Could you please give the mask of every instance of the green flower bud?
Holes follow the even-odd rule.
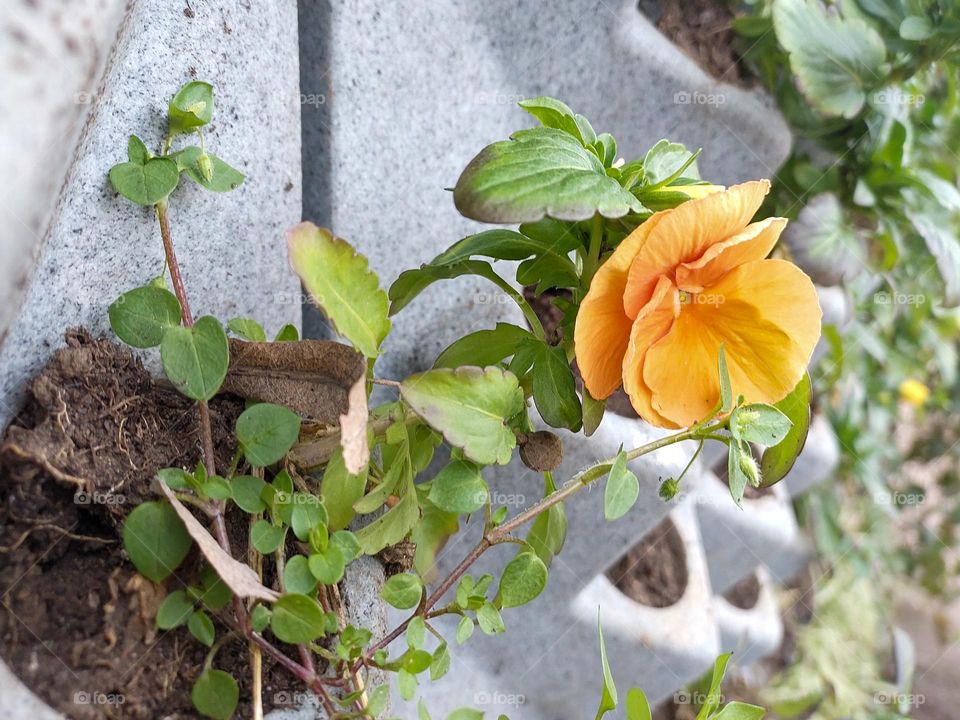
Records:
[[[671,477],[664,481],[659,488],[659,496],[665,500],[669,500],[675,497],[679,491],[680,487],[680,480]]]
[[[754,458],[749,453],[741,453],[739,457],[739,462],[740,468],[752,486],[759,487],[761,480],[761,472]]]
[[[198,158],[197,163],[201,174],[207,182],[211,182],[213,175],[213,167],[211,159],[206,153],[202,153]]]

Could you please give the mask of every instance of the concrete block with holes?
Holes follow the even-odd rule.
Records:
[[[783,639],[783,625],[772,581],[766,568],[761,567],[733,586],[727,594],[714,596],[714,611],[720,635],[720,652],[734,652],[731,662],[738,667],[746,667],[776,652]]]
[[[713,588],[718,593],[722,593],[760,566],[766,566],[775,581],[784,582],[793,576],[805,565],[811,553],[809,543],[799,530],[787,490],[782,483],[758,493],[749,488],[740,508],[733,502],[726,484],[714,471],[708,471],[688,476],[685,485],[697,510]],[[722,469],[725,476],[725,459],[720,459],[713,469]]]

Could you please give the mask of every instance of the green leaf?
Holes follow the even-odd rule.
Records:
[[[282,596],[272,605],[271,628],[274,635],[283,642],[294,644],[311,642],[323,636],[326,628],[326,619],[323,610],[315,600],[303,594],[289,593]]]
[[[504,568],[499,585],[498,593],[503,608],[520,606],[530,602],[540,595],[547,583],[548,572],[545,564],[534,552],[524,551],[517,554]]]
[[[561,347],[538,342],[533,368],[533,397],[538,411],[545,422],[553,427],[578,431],[582,425],[582,410],[580,400],[576,392],[576,384],[572,370]]]
[[[330,544],[338,549],[343,557],[345,564],[350,562],[362,554],[362,548],[355,534],[348,530],[340,530],[333,533],[330,537]]]
[[[505,627],[500,613],[494,605],[489,602],[485,602],[476,612],[477,622],[483,632],[488,635],[496,635],[505,632]]]
[[[180,468],[164,468],[157,471],[157,477],[168,487],[173,490],[178,490],[193,487],[195,480],[193,476]]]
[[[773,21],[778,41],[788,53],[790,64],[802,92],[816,109],[826,115],[839,115],[849,119],[855,117],[863,107],[868,89],[884,83],[887,73],[885,66],[886,49],[880,35],[869,25],[858,17],[845,18],[835,14],[829,14],[818,0],[773,0]]]
[[[653,186],[657,187],[668,184],[679,177],[694,163],[699,152],[691,153],[684,145],[661,139],[646,153],[643,163],[644,175],[647,187]]]
[[[597,626],[600,650],[603,682],[601,698],[595,718],[595,720],[599,720],[608,712],[616,708],[618,703],[618,699],[617,690],[610,669],[600,623],[598,616],[598,622]]]
[[[564,545],[567,531],[567,520],[565,510],[562,503],[557,503],[541,514],[535,519],[527,536],[526,540],[533,550],[548,568],[554,556],[558,554]]]
[[[294,495],[294,505],[292,509],[290,525],[298,539],[304,542],[308,541],[311,531],[319,525],[326,526],[327,516],[325,509],[316,496],[299,492]]]
[[[165,328],[161,344],[161,359],[166,376],[180,392],[194,400],[209,401],[218,391],[226,375],[229,363],[229,349],[227,337],[220,322],[211,316],[202,316],[192,328],[178,326]]]
[[[469,164],[460,177],[454,189],[454,202],[461,214],[476,220],[493,223],[516,223],[533,222],[547,216],[562,220],[586,220],[598,213],[609,218],[621,217],[631,211],[639,212],[642,208],[640,202],[614,179],[607,176],[601,161],[575,138],[561,130],[550,128],[536,128],[515,133],[511,140],[495,143],[484,148]]]
[[[263,467],[280,461],[298,439],[301,424],[300,417],[295,413],[287,408],[269,403],[258,403],[244,411],[236,421],[236,434],[237,440],[248,462],[255,467]]]
[[[922,41],[928,39],[933,33],[933,27],[929,19],[923,16],[912,15],[905,18],[902,22],[899,28],[900,37],[906,40],[917,41]]]
[[[410,573],[400,573],[389,578],[384,584],[381,594],[386,602],[399,609],[409,609],[418,605],[421,599],[423,591],[422,581],[416,576]]]
[[[347,527],[355,516],[354,504],[362,498],[366,487],[368,471],[367,467],[357,475],[352,475],[347,471],[343,458],[342,450],[338,448],[328,463],[324,472],[320,487],[324,505],[328,514],[328,521],[330,530],[339,530]]]
[[[167,327],[178,326],[181,320],[181,308],[176,296],[167,290],[153,286],[145,286],[127,292],[122,295],[109,306],[108,313],[111,327],[120,339],[127,344],[137,348],[155,347],[161,343],[164,331]]]
[[[215,637],[215,630],[212,621],[206,613],[201,610],[196,610],[190,617],[188,621],[188,630],[194,638],[207,647],[212,647]]]
[[[627,468],[627,460],[626,453],[621,449],[616,458],[609,473],[604,492],[604,514],[607,521],[615,520],[626,514],[636,502],[639,494],[639,481],[635,474]]]
[[[192,688],[191,697],[194,707],[204,716],[218,720],[229,720],[233,715],[239,700],[239,688],[237,683],[229,673],[215,669],[206,669],[200,675]]]
[[[333,323],[338,333],[345,337],[368,358],[374,359],[378,356],[380,347],[390,328],[387,294],[381,290],[377,276],[369,269],[367,259],[357,253],[346,241],[335,237],[327,230],[306,222],[292,228],[287,234],[288,249],[291,265],[316,303]]]
[[[136,162],[125,162],[113,166],[109,172],[109,178],[115,190],[126,198],[139,205],[150,206],[165,200],[176,187],[179,181],[179,173],[176,163],[169,158],[153,157],[142,163]]]
[[[170,101],[168,107],[168,119],[170,135],[176,135],[203,126],[210,122],[213,110],[213,87],[208,83],[201,81],[192,81],[180,88]]]
[[[496,364],[513,355],[522,342],[536,340],[535,336],[527,330],[516,325],[505,323],[497,323],[495,329],[477,331],[464,336],[447,347],[438,357],[434,364],[436,368],[454,368],[466,365],[484,367]]]
[[[231,589],[220,577],[212,566],[206,564],[201,572],[199,599],[207,609],[216,613],[229,603],[233,596]]]
[[[483,465],[508,463],[517,439],[506,422],[524,408],[523,393],[515,376],[508,372],[492,367],[484,369],[465,367],[454,370],[437,369],[411,375],[401,383],[401,396],[426,423],[439,432],[454,446],[462,449],[466,458]]]
[[[598,428],[602,421],[605,411],[606,400],[598,400],[592,397],[587,389],[584,387],[582,393],[582,415],[583,431],[586,437],[590,437]]]
[[[173,156],[176,161],[179,170],[185,171],[192,180],[205,189],[215,192],[228,192],[235,189],[241,185],[245,178],[244,174],[234,168],[220,158],[212,154],[203,152],[200,147],[192,146],[180,151]]]
[[[292,342],[299,340],[299,330],[293,325],[288,323],[283,326],[277,334],[274,340],[276,342]]]
[[[792,422],[790,430],[780,443],[774,446],[765,448],[761,458],[760,467],[763,487],[767,487],[781,480],[793,466],[805,443],[809,429],[811,414],[810,408],[811,392],[811,383],[809,374],[805,374],[793,391],[774,406]]]
[[[430,678],[432,682],[440,679],[446,675],[449,671],[451,663],[451,657],[447,643],[443,642],[435,651],[433,657],[430,667]]]
[[[169,503],[158,501],[151,501],[140,504],[127,517],[124,523],[122,533],[124,548],[139,572],[149,580],[158,583],[167,578],[180,564],[189,552],[192,542],[190,536],[176,512]]]
[[[737,441],[730,441],[728,449],[728,482],[731,495],[738,505],[741,503],[748,479],[743,470],[741,464],[741,459],[742,451]]]
[[[950,219],[946,213],[930,211],[922,213],[907,210],[905,213],[936,262],[937,269],[944,283],[944,295],[942,303],[945,307],[952,308],[960,305],[960,244],[952,228]]]
[[[241,317],[231,319],[227,324],[227,329],[242,339],[251,342],[266,342],[266,337],[265,332],[260,323],[250,318]]]
[[[476,465],[466,461],[454,459],[437,474],[432,481],[428,499],[439,508],[448,512],[466,514],[474,512],[485,505],[489,496],[487,485]]]
[[[158,628],[165,630],[172,629],[186,623],[193,611],[193,603],[181,589],[169,594],[157,610],[156,621]]]
[[[467,641],[473,634],[475,627],[474,621],[470,618],[465,616],[461,618],[458,624],[456,635],[456,640],[459,646]]]
[[[233,478],[232,483],[232,498],[236,505],[249,514],[261,513],[266,507],[261,496],[267,484],[261,479],[250,475],[240,475]]]
[[[701,708],[697,716],[697,720],[704,720],[710,717],[713,712],[718,708],[721,700],[720,690],[722,681],[726,671],[726,668],[732,653],[727,653],[719,656],[715,662],[713,670],[710,684],[706,699]]]
[[[482,711],[472,708],[465,707],[463,708],[459,708],[450,713],[446,718],[446,720],[483,720],[484,715]]]
[[[761,707],[737,701],[728,704],[716,714],[712,716],[711,720],[762,720],[766,714],[766,710]]]
[[[251,542],[258,552],[265,555],[271,554],[277,550],[284,541],[286,530],[282,527],[278,527],[265,520],[258,520],[251,529]]]
[[[342,579],[345,571],[345,558],[339,547],[330,543],[324,552],[316,552],[310,555],[309,562],[309,569],[318,582],[325,585],[334,585]]]
[[[361,545],[364,553],[370,555],[375,554],[387,546],[397,544],[407,536],[421,518],[415,490],[411,478],[406,490],[397,504],[376,520],[357,531],[356,536]]]
[[[766,403],[755,403],[738,408],[731,418],[731,424],[737,426],[732,431],[735,437],[739,437],[744,441],[758,444],[769,447],[777,445],[785,438],[792,426],[790,419],[774,406]]]
[[[289,592],[306,595],[312,594],[317,587],[317,580],[312,573],[307,561],[307,558],[301,555],[295,555],[287,560],[284,566],[283,578],[284,582],[284,589]]]
[[[631,688],[627,693],[625,701],[625,708],[626,720],[651,720],[652,716],[648,700],[646,696],[640,688]]]
[[[504,229],[493,229],[469,236],[457,242],[432,260],[430,265],[447,265],[467,260],[476,255],[506,260],[523,260],[529,257],[549,252],[565,254],[575,249],[582,244],[575,234],[560,235],[558,239],[533,238],[516,231]]]
[[[721,407],[720,412],[725,414],[731,411],[734,404],[734,400],[727,362],[726,362],[723,344],[721,344],[718,357],[718,369],[720,390],[721,402]]]
[[[137,135],[131,135],[128,141],[128,159],[131,163],[142,164],[146,163],[150,159],[151,154],[142,140]]]
[[[597,137],[592,127],[584,117],[575,113],[571,108],[561,101],[547,96],[541,96],[520,101],[518,105],[538,119],[544,127],[555,128],[566,132],[586,146],[596,141]]]
[[[251,624],[254,630],[261,633],[269,626],[270,620],[272,614],[268,608],[263,605],[258,605],[251,611]]]

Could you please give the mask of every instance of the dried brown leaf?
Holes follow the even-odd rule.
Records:
[[[367,433],[367,423],[368,413],[365,376],[360,376],[352,386],[348,395],[348,411],[339,418],[341,429],[341,443],[345,465],[348,472],[353,475],[360,473],[369,461],[369,451]]]

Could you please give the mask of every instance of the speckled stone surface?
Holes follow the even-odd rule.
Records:
[[[585,0],[547,4],[493,0],[486,2],[377,3],[372,0],[301,1],[301,88],[303,99],[305,217],[328,226],[369,256],[385,287],[403,270],[427,261],[457,239],[481,227],[458,216],[449,191],[468,161],[484,146],[536,121],[515,105],[522,98],[545,94],[561,98],[592,121],[596,130],[614,132],[626,157],[639,156],[663,135],[706,150],[700,162],[703,174],[724,184],[772,174],[789,152],[790,137],[782,120],[762,96],[713,81],[660,34],[637,10],[634,0],[610,3]],[[397,316],[380,365],[381,374],[401,375],[428,366],[444,346],[465,332],[493,325],[497,318],[517,316],[504,297],[485,281],[463,278],[436,285]],[[312,326],[323,328],[314,314]]]
[[[161,0],[139,0],[131,5],[99,87],[89,98],[89,116],[27,285],[19,314],[0,347],[0,424],[5,425],[16,410],[25,381],[44,364],[68,327],[83,324],[100,334],[110,332],[105,309],[122,292],[145,283],[163,270],[163,251],[153,214],[116,196],[106,178],[110,166],[125,159],[127,136],[134,131],[155,148],[162,136],[167,101],[180,85],[194,77],[210,80],[217,89],[217,109],[206,137],[209,148],[248,175],[242,188],[221,196],[200,191],[188,180],[171,198],[172,229],[195,314],[213,313],[224,319],[244,314],[258,318],[274,333],[284,322],[300,323],[299,285],[287,267],[282,231],[300,219],[300,136],[296,8],[293,0],[270,3],[172,3]],[[57,717],[45,709],[4,666],[0,672],[3,716],[16,719]],[[114,23],[104,3],[101,12],[73,18],[78,21]],[[0,244],[6,250],[13,240],[5,233]],[[8,302],[10,288],[4,285],[3,302]],[[48,63],[47,56],[37,56],[36,63]]]
[[[231,194],[206,193],[186,179],[170,199],[172,231],[195,316],[211,312],[224,320],[241,315],[257,317],[273,333],[285,322],[300,323],[299,286],[287,267],[282,231],[300,219],[300,142],[296,8],[292,0],[265,5],[247,2],[223,4],[138,0],[129,12],[102,81],[91,102],[90,115],[29,282],[18,317],[0,347],[0,421],[5,425],[16,408],[24,382],[44,363],[70,325],[87,325],[96,333],[110,332],[105,309],[115,297],[161,273],[164,265],[160,237],[152,213],[117,196],[106,180],[110,166],[125,159],[128,134],[137,132],[150,147],[157,147],[165,130],[166,103],[178,87],[193,78],[210,80],[216,87],[216,109],[206,137],[209,149],[247,174],[246,182]]]

